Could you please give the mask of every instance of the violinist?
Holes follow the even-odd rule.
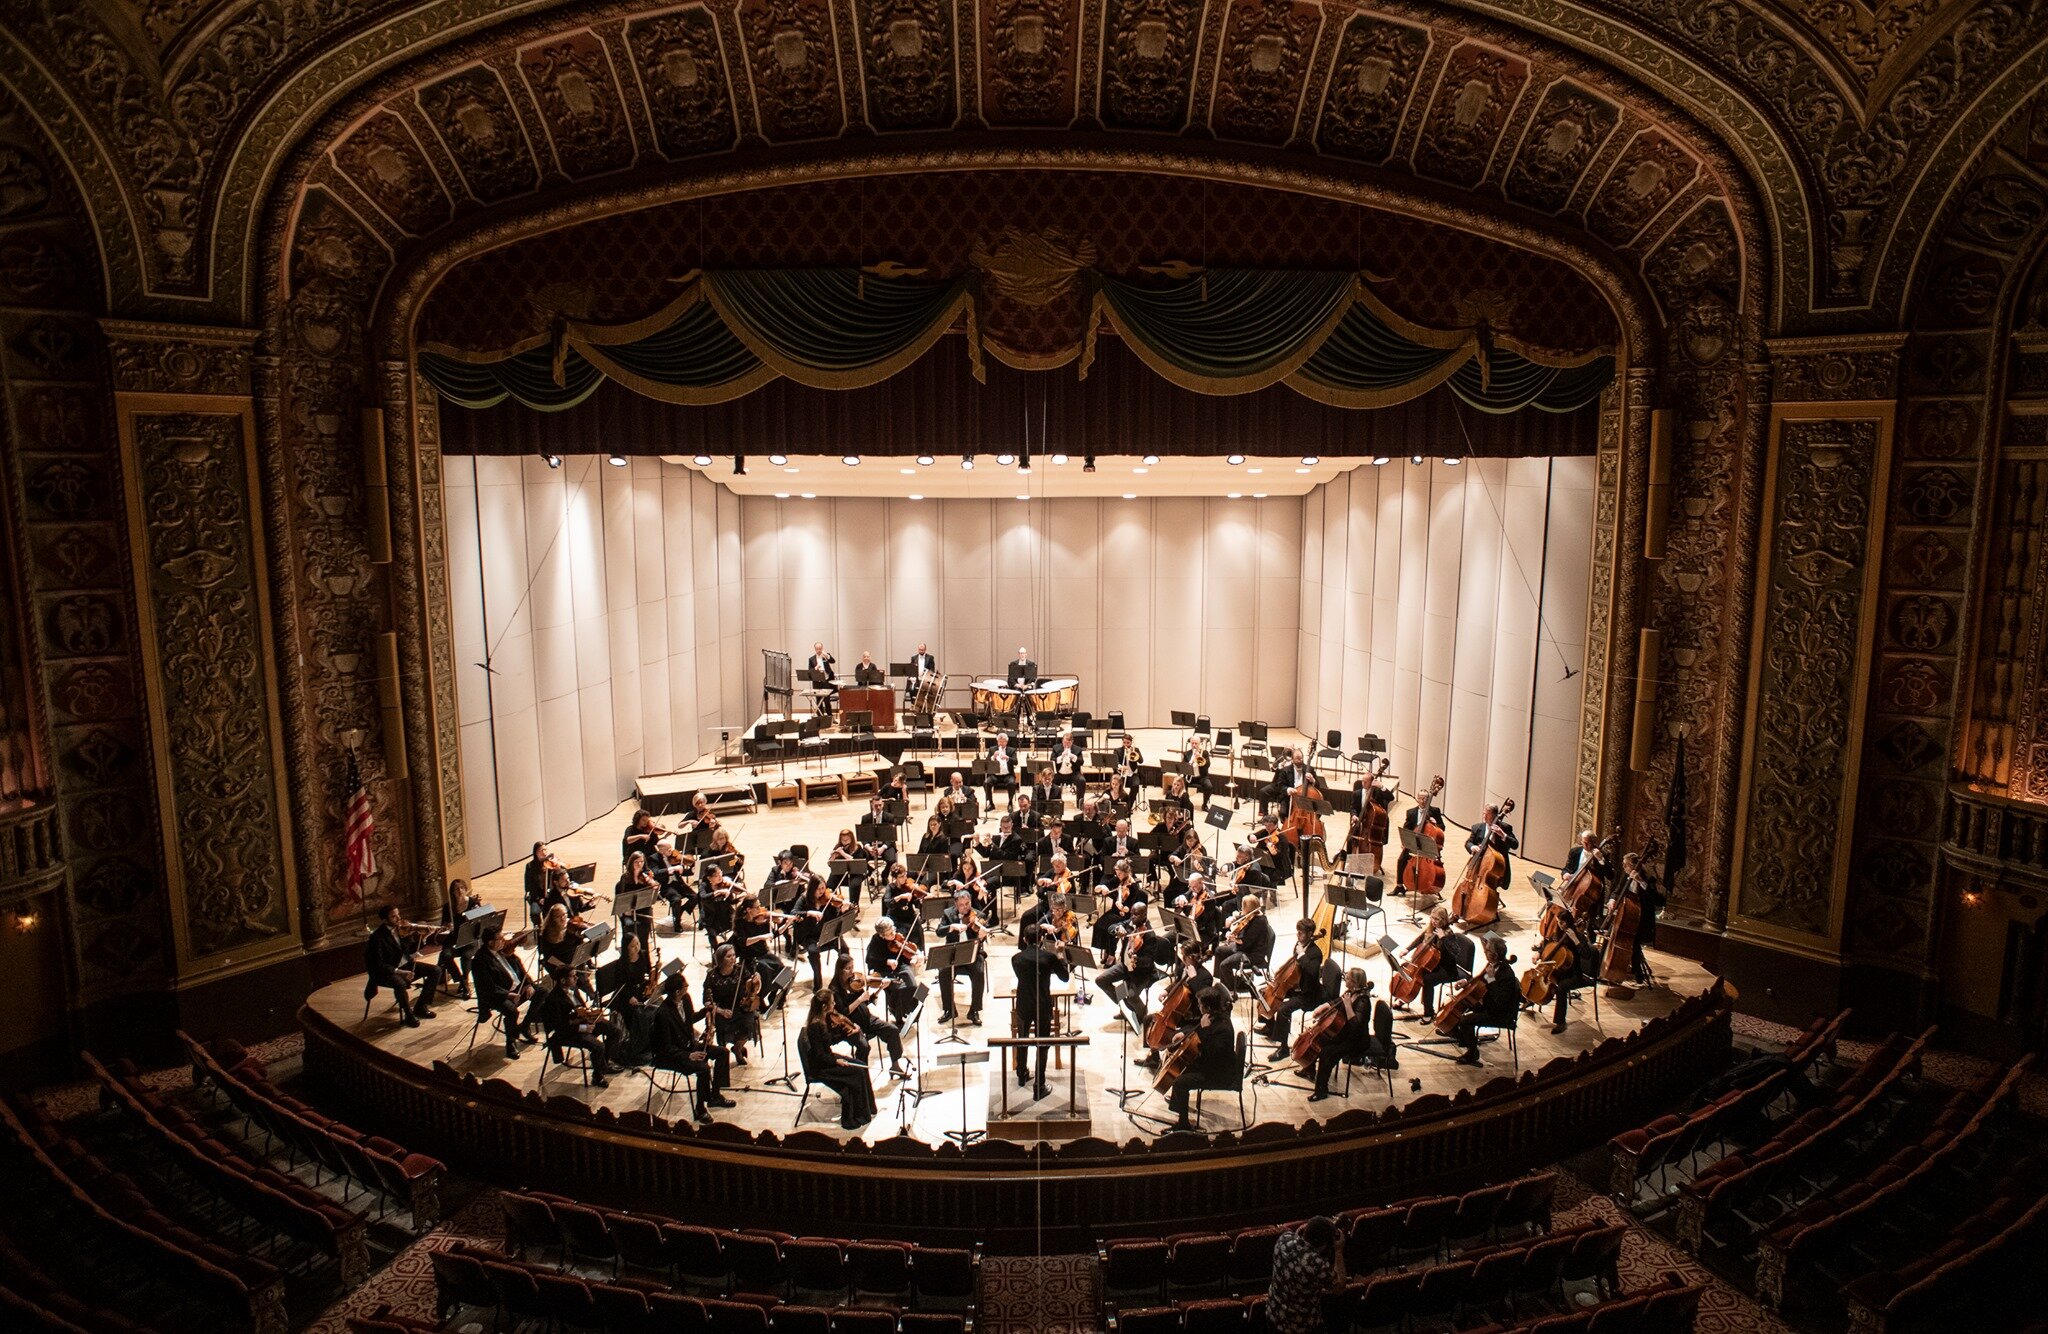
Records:
[[[565,973],[581,941],[582,930],[571,925],[566,907],[558,903],[548,909],[535,942],[539,964],[551,975],[559,976]]]
[[[884,987],[890,1014],[899,1021],[908,1016],[922,998],[923,985],[916,982],[915,972],[921,952],[898,932],[896,921],[884,916],[877,924],[866,950],[866,972]]]
[[[1198,942],[1182,942],[1176,948],[1175,959],[1167,984],[1168,996],[1185,985],[1191,996],[1199,997],[1216,986],[1214,976],[1206,965],[1208,950]],[[1135,1063],[1147,1069],[1158,1070],[1161,1060],[1161,1050],[1155,1047],[1149,1047]],[[1176,1030],[1183,1032],[1195,1028],[1200,1020],[1199,1007],[1192,1007],[1180,1020]]]
[[[714,950],[718,947],[720,937],[732,931],[735,917],[734,905],[741,888],[728,879],[722,865],[712,864],[706,868],[698,898],[700,909],[700,922],[705,933],[707,944]]]
[[[1401,952],[1404,958],[1432,943],[1440,950],[1438,967],[1424,974],[1421,1002],[1422,1013],[1426,1016],[1436,1013],[1436,998],[1439,987],[1453,984],[1470,975],[1475,965],[1476,950],[1471,936],[1454,932],[1450,908],[1445,904],[1433,909],[1423,932]]]
[[[1111,903],[1096,919],[1091,934],[1091,946],[1101,958],[1104,969],[1112,965],[1115,938],[1137,910],[1144,908],[1149,902],[1149,890],[1134,876],[1130,859],[1119,859],[1114,865],[1111,882],[1107,888]]]
[[[702,987],[703,1004],[714,1019],[718,1044],[730,1048],[732,1060],[742,1066],[747,1064],[747,1045],[759,1039],[758,975],[741,966],[735,947],[728,943],[717,947]]]
[[[876,1100],[865,1061],[843,1056],[833,1050],[835,1044],[853,1042],[861,1036],[858,1026],[835,1009],[834,993],[828,987],[814,994],[807,1018],[798,1040],[800,1061],[808,1079],[829,1087],[841,1098],[841,1128],[855,1131],[869,1123],[877,1113]]]
[[[1171,895],[1168,901],[1171,908],[1192,920],[1205,943],[1213,940],[1222,931],[1218,915],[1209,905],[1209,881],[1199,871],[1189,876],[1178,892]]]
[[[1134,904],[1120,936],[1115,943],[1112,962],[1094,978],[1095,985],[1132,1017],[1134,1030],[1143,1032],[1149,1014],[1144,993],[1160,979],[1162,968],[1171,964],[1175,957],[1173,943],[1167,934],[1152,927],[1148,907],[1140,901]]]
[[[660,887],[647,864],[648,855],[636,850],[627,856],[622,873],[615,886],[615,903],[618,896],[633,890],[650,890],[658,895]],[[652,932],[652,907],[636,912],[633,932],[644,944]]]
[[[782,849],[776,853],[774,867],[769,873],[763,885],[765,901],[772,905],[792,903],[796,897],[791,887],[804,880],[806,874],[798,866],[794,850]]]
[[[1231,1088],[1243,1073],[1236,1068],[1237,1057],[1231,994],[1222,986],[1211,986],[1197,993],[1199,1020],[1192,1031],[1199,1044],[1193,1066],[1174,1081],[1168,1097],[1169,1106],[1176,1114],[1173,1131],[1191,1131],[1196,1128],[1189,1115],[1190,1094],[1196,1089]]]
[[[547,897],[551,873],[562,868],[560,863],[553,857],[546,841],[536,841],[533,845],[531,860],[524,867],[524,895],[528,908],[530,919],[538,919],[546,909],[543,900]]]
[[[1168,856],[1174,880],[1184,881],[1194,876],[1204,874],[1209,868],[1209,861],[1201,843],[1198,831],[1191,827],[1182,832],[1178,850]]]
[[[372,932],[365,946],[366,998],[382,987],[393,991],[404,1027],[417,1027],[419,1019],[436,1017],[430,1003],[439,983],[440,970],[437,964],[418,962],[419,933],[408,929],[396,904],[386,904],[379,911],[380,925]],[[419,995],[416,1003],[409,992],[417,984]]]
[[[985,984],[985,960],[978,949],[974,961],[959,969],[948,968],[940,970],[938,979],[941,992],[941,1022],[952,1023],[956,1016],[954,984],[955,974],[965,971],[971,985],[970,1004],[966,1022],[971,1026],[979,1025]],[[938,930],[943,943],[981,942],[987,937],[987,928],[974,907],[971,894],[964,888],[955,891],[952,904],[941,919]]]
[[[912,879],[905,863],[899,862],[892,869],[892,879],[883,892],[885,913],[900,935],[914,947],[922,947],[924,934],[921,905],[929,892],[928,888]]]
[[[1256,795],[1258,814],[1264,817],[1272,803],[1284,801],[1301,785],[1308,773],[1301,751],[1297,748],[1290,748],[1285,757],[1273,770],[1271,781],[1259,788]]]
[[[1485,995],[1466,1014],[1456,1029],[1455,1036],[1464,1049],[1456,1063],[1464,1065],[1480,1065],[1477,1027],[1509,1028],[1517,1022],[1520,1004],[1519,985],[1513,968],[1508,960],[1506,942],[1498,934],[1488,933],[1483,938],[1486,962],[1479,976],[1485,982]]]
[[[1052,899],[1042,928],[1045,939],[1063,946],[1077,943],[1080,935],[1080,921],[1072,909],[1069,899],[1064,895],[1055,895]]]
[[[1207,811],[1213,799],[1213,785],[1211,777],[1211,751],[1209,737],[1200,733],[1195,733],[1190,736],[1182,757],[1184,764],[1194,776],[1184,781],[1182,791],[1191,789],[1202,793],[1202,810]]]
[[[712,1121],[711,1108],[734,1108],[737,1104],[720,1091],[729,1084],[729,1052],[710,1038],[710,1014],[700,1011],[690,995],[685,976],[680,970],[660,984],[661,1001],[654,1013],[652,1028],[652,1063],[658,1068],[694,1076],[694,1117],[700,1122]],[[700,1018],[707,1024],[703,1035],[698,1030]]]
[[[597,990],[614,1016],[623,1034],[622,1055],[625,1065],[639,1064],[651,1045],[654,1011],[650,983],[652,972],[651,961],[637,933],[627,931],[622,937],[618,956],[596,970]]]
[[[450,880],[448,896],[442,911],[442,925],[451,941],[456,928],[471,909],[480,905],[480,900],[472,891],[467,880],[457,877]],[[473,945],[458,953],[452,946],[443,952],[441,986],[444,993],[451,983],[459,981],[461,987],[455,994],[460,1000],[472,999],[471,981]]]
[[[814,987],[822,984],[820,937],[825,924],[853,910],[851,901],[834,893],[823,877],[810,872],[808,890],[799,898],[793,935],[797,945],[804,950],[812,970]],[[842,960],[847,958],[843,945],[836,940],[832,947]]]
[[[1013,1023],[1018,1036],[1049,1037],[1053,1031],[1055,1016],[1051,989],[1054,978],[1065,980],[1069,975],[1069,966],[1060,954],[1045,947],[1046,934],[1043,925],[1034,922],[1020,928],[1020,948],[1010,961],[1017,986]],[[1046,1047],[1035,1047],[1035,1076],[1027,1068],[1027,1047],[1013,1048],[1014,1073],[1020,1087],[1030,1078],[1035,1099],[1045,1097],[1049,1091],[1045,1084]]]
[[[1276,941],[1273,926],[1264,911],[1262,897],[1256,892],[1247,892],[1239,899],[1236,916],[1229,923],[1218,951],[1217,972],[1219,979],[1234,991],[1245,991],[1251,988],[1250,973],[1264,970],[1268,966]]]
[[[842,828],[828,857],[828,865],[832,860],[863,864],[873,857],[874,849],[858,842],[852,829]],[[857,892],[864,875],[862,871],[850,868],[832,871],[830,889],[841,894]]]
[[[1497,805],[1489,805],[1484,808],[1482,820],[1470,827],[1465,845],[1468,854],[1474,854],[1489,845],[1501,854],[1503,883],[1511,876],[1512,866],[1509,854],[1519,848],[1519,839]]]
[[[862,1035],[861,1059],[866,1060],[868,1043],[880,1040],[891,1057],[890,1077],[899,1079],[907,1078],[911,1072],[904,1066],[901,1027],[896,1023],[875,1013],[874,1003],[877,995],[887,989],[887,983],[858,971],[851,953],[842,950],[839,954],[831,984],[836,1010],[858,1026]]]
[[[694,917],[700,913],[698,895],[690,886],[690,876],[696,860],[672,849],[658,848],[649,868],[654,876],[660,897],[671,909],[672,932],[680,934],[682,914],[688,910]]]
[[[622,835],[620,860],[622,864],[628,862],[634,853],[640,853],[646,861],[651,863],[655,859],[658,839],[667,832],[657,827],[650,812],[641,808],[636,809],[627,828]]]
[[[1072,732],[1067,732],[1052,753],[1050,763],[1050,777],[1059,789],[1071,789],[1077,801],[1085,794],[1085,753],[1077,743]]]
[[[757,899],[749,897],[741,905],[732,942],[743,965],[758,975],[764,987],[781,972],[772,952],[773,943],[780,929],[776,926],[772,912]]]
[[[711,809],[708,796],[701,790],[692,795],[690,812],[677,831],[674,843],[678,851],[687,851],[686,844],[700,851],[708,846],[712,836],[719,828],[719,821]]]
[[[534,1042],[532,1027],[537,1017],[531,1004],[535,989],[509,938],[494,926],[485,935],[473,972],[480,1013],[497,1015],[501,1019],[505,1037],[505,1055],[508,1060],[519,1059],[518,1041]],[[524,1020],[519,1016],[521,1004],[529,1005]]]
[[[704,857],[705,863],[722,867],[727,875],[737,880],[744,879],[745,871],[745,857],[733,845],[729,831],[721,826],[712,831]]]
[[[1297,939],[1292,956],[1299,965],[1294,987],[1286,993],[1275,1010],[1272,1020],[1256,1030],[1275,1044],[1272,1059],[1283,1062],[1291,1055],[1289,1036],[1294,1013],[1312,1013],[1323,1000],[1322,978],[1323,954],[1318,943],[1318,928],[1311,918],[1303,918],[1296,926]]]
[[[945,817],[949,812],[947,799],[941,798],[938,810],[928,818],[926,829],[916,849],[919,855],[952,855],[954,851],[954,841],[945,829]]]
[[[595,899],[576,890],[566,868],[556,865],[548,874],[548,884],[542,900],[543,915],[557,906],[563,907],[567,915],[579,917],[589,912],[594,905]]]
[[[1347,971],[1342,995],[1331,1003],[1343,1011],[1342,1027],[1316,1047],[1313,1072],[1314,1090],[1308,1101],[1321,1101],[1329,1096],[1329,1078],[1339,1064],[1346,1060],[1367,1059],[1377,1066],[1388,1067],[1396,1063],[1390,1047],[1373,1033],[1374,1004],[1372,1000],[1373,984],[1363,967],[1353,967]],[[1387,1011],[1384,1030],[1391,1035],[1391,1011]]]
[[[591,1071],[591,1086],[597,1088],[609,1086],[610,1052],[617,1039],[617,1032],[599,1004],[597,995],[591,988],[591,970],[586,966],[577,970],[574,975],[551,988],[541,1004],[541,1017],[549,1046],[559,1062],[565,1048],[574,1047],[586,1050]]]

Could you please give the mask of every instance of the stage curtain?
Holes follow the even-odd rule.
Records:
[[[724,271],[687,275],[683,291],[662,309],[631,323],[604,326],[566,319],[553,338],[490,357],[428,346],[419,352],[419,372],[454,404],[485,409],[509,397],[530,408],[556,412],[583,402],[606,376],[650,397],[701,407],[734,400],[779,377],[813,389],[849,390],[870,387],[909,368],[963,318],[974,380],[985,381],[976,317],[976,275],[941,280],[834,268]],[[1152,280],[1089,275],[1092,294],[1080,362],[1082,380],[1096,360],[1098,332],[1106,323],[1150,370],[1178,387],[1212,396],[1249,395],[1280,383],[1329,406],[1351,409],[1393,407],[1446,384],[1458,400],[1487,413],[1504,415],[1526,407],[1567,414],[1593,401],[1614,374],[1614,357],[1606,351],[1555,353],[1494,337],[1484,326],[1439,331],[1408,322],[1371,294],[1368,276],[1351,272],[1212,269]]]
[[[1182,387],[1216,395],[1251,392],[1281,381],[1312,356],[1352,306],[1355,278],[1348,272],[1214,269],[1161,286],[1099,276],[1079,371],[1084,378],[1093,362],[1096,331],[1105,319],[1157,374]]]

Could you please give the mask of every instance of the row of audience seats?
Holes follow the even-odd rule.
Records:
[[[424,1231],[439,1221],[443,1164],[429,1156],[410,1152],[391,1140],[363,1133],[278,1090],[270,1082],[265,1065],[238,1044],[225,1040],[202,1043],[180,1030],[178,1036],[189,1054],[195,1085],[215,1088],[271,1142],[285,1144],[294,1163],[303,1157],[315,1164],[316,1182],[322,1169],[377,1194],[380,1218],[386,1201],[402,1203],[410,1210],[415,1231]]]
[[[1654,1285],[1591,1306],[1516,1324],[1491,1325],[1467,1334],[1692,1334],[1705,1287],[1687,1284],[1682,1275],[1667,1270]]]
[[[87,1334],[147,1334],[145,1327],[112,1310],[91,1306],[74,1295],[4,1235],[0,1237],[0,1320],[7,1329],[61,1331],[83,1331]]]
[[[1993,1201],[1922,1258],[1897,1270],[1866,1275],[1845,1290],[1851,1329],[1860,1334],[1908,1334],[1913,1331],[1960,1328],[2011,1329],[2040,1318],[2040,1269],[2043,1255],[2048,1255],[2048,1197],[2035,1186],[2022,1193],[2008,1193]]]
[[[1999,1128],[2031,1063],[2031,1056],[1950,1096],[1924,1130],[1897,1146],[1885,1160],[1867,1172],[1846,1175],[1833,1189],[1820,1192],[1783,1217],[1759,1243],[1755,1286],[1759,1296],[1775,1310],[1785,1307],[1788,1287],[1810,1269],[1827,1274],[1831,1293],[1848,1275],[1907,1261],[1925,1252],[1925,1220],[1939,1215],[1945,1195],[1971,1211],[1991,1193],[1985,1177],[2002,1166],[1994,1152]],[[1879,1233],[1890,1230],[1894,1253],[1886,1253]],[[1917,1219],[1911,1229],[1899,1229],[1899,1218]]]
[[[429,1253],[436,1279],[437,1313],[443,1322],[463,1308],[492,1311],[494,1329],[504,1321],[542,1320],[551,1329],[595,1330],[613,1334],[970,1334],[972,1317],[964,1312],[905,1312],[884,1308],[785,1303],[775,1296],[762,1294],[720,1298],[679,1293],[658,1282],[627,1277],[605,1282],[528,1264],[481,1246],[462,1245]]]
[[[1750,1083],[1731,1089],[1689,1114],[1669,1114],[1613,1137],[1609,1144],[1612,1162],[1610,1189],[1617,1202],[1637,1210],[1664,1205],[1671,1170],[1685,1167],[1699,1154],[1727,1144],[1741,1129],[1757,1124],[1766,1109],[1784,1094],[1793,1074],[1804,1075],[1822,1056],[1833,1057],[1840,1031],[1852,1012],[1846,1009],[1832,1018],[1817,1017],[1788,1049],[1781,1063]]]
[[[1413,1260],[1438,1260],[1463,1247],[1549,1229],[1557,1178],[1555,1172],[1545,1172],[1455,1195],[1430,1196],[1345,1211],[1337,1219],[1350,1273],[1364,1274],[1388,1265]],[[1171,1292],[1194,1292],[1224,1288],[1240,1294],[1262,1290],[1270,1277],[1272,1250],[1280,1234],[1301,1224],[1251,1226],[1226,1232],[1181,1234],[1161,1240],[1123,1238],[1097,1242],[1105,1303],[1148,1295],[1162,1300]]]
[[[561,1196],[532,1191],[502,1193],[511,1251],[522,1260],[529,1251],[553,1252],[565,1268],[573,1258],[611,1266],[615,1277],[631,1269],[698,1294],[817,1303],[892,1304],[923,1311],[973,1312],[979,1280],[979,1252],[896,1241],[860,1241],[791,1235],[762,1229],[729,1230],[584,1204]]]
[[[186,1176],[271,1231],[308,1245],[336,1259],[344,1285],[353,1286],[368,1275],[369,1259],[364,1216],[342,1207],[289,1174],[251,1161],[222,1142],[183,1108],[169,1104],[141,1083],[131,1062],[119,1062],[119,1070],[110,1070],[88,1052],[82,1059],[103,1088],[103,1099],[120,1108]]]
[[[7,1178],[19,1209],[24,1195],[59,1207],[69,1225],[88,1235],[94,1256],[152,1274],[178,1293],[229,1314],[231,1326],[260,1334],[283,1334],[287,1324],[282,1275],[275,1266],[195,1233],[168,1216],[124,1174],[113,1171],[34,1109],[0,1103],[0,1155],[8,1164]]]
[[[1744,1211],[1794,1179],[1823,1155],[1852,1151],[1856,1141],[1899,1105],[1906,1079],[1917,1074],[1933,1028],[1908,1042],[1901,1034],[1887,1039],[1833,1091],[1832,1100],[1798,1114],[1759,1145],[1727,1154],[1702,1169],[1680,1188],[1676,1234],[1681,1245],[1696,1253],[1710,1241],[1715,1228],[1725,1225],[1733,1244],[1745,1249],[1753,1231]]]
[[[1600,1294],[1611,1297],[1618,1289],[1618,1259],[1627,1228],[1619,1224],[1590,1224],[1545,1236],[1469,1251],[1451,1262],[1365,1276],[1354,1275],[1324,1299],[1324,1320],[1328,1329],[1412,1327],[1418,1324],[1457,1323],[1471,1319],[1491,1320],[1498,1309],[1518,1312],[1527,1301],[1554,1306],[1562,1300],[1563,1284],[1591,1281]],[[1264,1293],[1228,1298],[1198,1299],[1147,1307],[1125,1307],[1111,1314],[1110,1327],[1131,1334],[1210,1334],[1264,1327]]]

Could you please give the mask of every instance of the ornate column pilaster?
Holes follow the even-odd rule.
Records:
[[[1635,706],[1639,660],[1639,635],[1645,616],[1641,569],[1649,481],[1651,412],[1656,373],[1647,367],[1631,367],[1626,374],[1622,393],[1618,469],[1618,506],[1612,560],[1612,602],[1604,732],[1596,819],[1581,827],[1604,828],[1618,825],[1623,817],[1629,777],[1630,724]]]
[[[1897,356],[1903,334],[1770,341],[1773,386],[1756,586],[1756,630],[1751,648],[1727,933],[1731,938],[1836,964],[1844,957],[1852,836],[1860,788],[1860,754],[1880,616],[1879,595],[1891,461]]]
[[[158,813],[165,848],[176,983],[181,989],[276,962],[302,951],[282,739],[257,467],[251,330],[102,320],[114,387],[123,495],[128,524]]]
[[[1600,828],[1602,776],[1608,730],[1609,673],[1614,631],[1613,607],[1617,564],[1617,536],[1620,518],[1623,396],[1621,384],[1611,384],[1601,397],[1597,445],[1593,535],[1588,588],[1588,621],[1572,829]]]

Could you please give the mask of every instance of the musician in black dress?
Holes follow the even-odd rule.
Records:
[[[920,951],[898,931],[896,920],[885,916],[877,924],[866,950],[866,970],[871,977],[884,985],[889,1012],[899,1022],[908,1016],[921,998],[925,987],[915,980]]]
[[[798,1037],[798,1056],[808,1080],[830,1087],[841,1098],[841,1128],[855,1131],[870,1122],[876,1114],[876,1098],[865,1061],[841,1055],[833,1049],[836,1044],[854,1042],[860,1031],[848,1018],[837,1014],[831,989],[822,989],[814,995],[805,1024]]]
[[[1507,959],[1506,943],[1499,935],[1488,933],[1484,938],[1486,961],[1482,973],[1486,983],[1486,990],[1478,1005],[1472,1008],[1457,1027],[1455,1035],[1464,1050],[1457,1060],[1457,1064],[1480,1065],[1477,1030],[1481,1026],[1503,1029],[1512,1028],[1518,1020],[1520,1004],[1519,984],[1513,968]]]
[[[921,948],[925,938],[921,905],[929,891],[910,877],[906,863],[898,862],[893,868],[891,881],[883,890],[884,913],[898,934],[913,946]]]
[[[444,994],[453,983],[459,982],[459,989],[454,993],[460,1000],[472,999],[471,976],[473,959],[477,946],[473,943],[458,953],[453,944],[456,929],[471,909],[480,905],[480,901],[471,889],[467,880],[457,877],[450,880],[447,898],[442,910],[442,925],[449,944],[442,952],[440,984]]]
[[[907,1078],[910,1072],[904,1065],[901,1026],[876,1012],[876,996],[888,990],[888,983],[879,977],[865,976],[858,971],[852,953],[843,951],[839,954],[831,984],[838,1012],[847,1016],[861,1029],[863,1045],[880,1041],[891,1056],[891,1078]],[[858,1053],[865,1062],[868,1052],[864,1049]]]
[[[1150,1015],[1144,992],[1161,979],[1162,969],[1171,964],[1175,956],[1173,941],[1165,932],[1152,929],[1148,907],[1139,903],[1132,908],[1120,938],[1115,943],[1112,963],[1096,975],[1094,984],[1132,1017],[1134,1030],[1142,1032]]]
[[[1173,1083],[1168,1099],[1169,1107],[1177,1114],[1173,1130],[1186,1131],[1196,1129],[1189,1115],[1190,1094],[1197,1089],[1231,1088],[1243,1077],[1237,1065],[1236,1041],[1230,993],[1222,986],[1212,986],[1198,993],[1199,1021],[1193,1031],[1199,1043],[1194,1064]]]
[[[1039,922],[1031,922],[1020,929],[1020,948],[1011,961],[1017,988],[1013,1014],[1017,1036],[1046,1037],[1052,1034],[1055,1017],[1051,988],[1054,979],[1066,980],[1071,970],[1063,958],[1044,947],[1044,932]],[[1045,1078],[1047,1047],[1035,1047],[1035,1069],[1030,1076],[1034,1097],[1041,1098],[1048,1094]],[[1020,1087],[1027,1083],[1027,1048],[1013,1048],[1014,1072]]]
[[[1149,904],[1150,893],[1146,886],[1134,876],[1131,860],[1122,859],[1114,864],[1111,881],[1104,889],[1109,901],[1104,911],[1098,915],[1091,929],[1090,945],[1100,957],[1105,968],[1114,962],[1112,956],[1116,938],[1135,910]]]
[[[560,866],[551,855],[546,841],[536,841],[533,845],[532,857],[524,869],[524,894],[530,920],[538,920],[544,911],[543,900],[547,894],[550,872]]]
[[[365,998],[371,997],[378,988],[389,988],[394,994],[404,1027],[417,1027],[419,1019],[436,1017],[430,1002],[440,982],[440,970],[436,964],[420,962],[416,957],[419,947],[418,933],[407,932],[397,905],[388,903],[379,911],[380,925],[369,937],[364,952],[366,975]],[[420,991],[416,1002],[410,994],[415,985]]]
[[[565,975],[582,939],[583,931],[570,923],[567,909],[559,903],[548,909],[535,939],[537,963],[549,976],[558,978]]]
[[[715,951],[722,937],[732,931],[735,917],[735,897],[742,889],[728,878],[723,867],[714,863],[706,868],[699,893],[700,921],[708,946]]]
[[[742,1066],[747,1065],[747,1044],[759,1040],[758,989],[748,986],[749,970],[742,966],[733,945],[718,946],[702,987],[703,1003],[713,1019],[719,1044],[730,1049],[732,1060]]]
[[[1392,1048],[1374,1032],[1377,1012],[1387,1011],[1383,1024],[1385,1033],[1391,1035],[1392,1017],[1384,1002],[1375,1005],[1372,998],[1374,985],[1363,967],[1353,967],[1347,971],[1343,992],[1334,1002],[1345,1012],[1343,1026],[1336,1035],[1320,1044],[1314,1071],[1314,1090],[1309,1101],[1319,1101],[1328,1097],[1330,1076],[1344,1060],[1367,1060],[1380,1067],[1394,1064]]]
[[[1272,1019],[1257,1030],[1275,1043],[1273,1060],[1286,1060],[1290,1054],[1290,1031],[1295,1013],[1312,1013],[1323,1001],[1321,974],[1324,957],[1318,941],[1318,931],[1314,921],[1306,918],[1297,923],[1297,938],[1293,956],[1299,962],[1299,970],[1293,986],[1282,999]]]
[[[652,1063],[658,1068],[693,1076],[695,1118],[702,1123],[712,1121],[711,1108],[731,1108],[738,1105],[719,1091],[729,1084],[729,1052],[709,1037],[710,1015],[698,1009],[689,992],[686,978],[680,970],[661,983],[661,1003],[655,1011],[652,1032]],[[700,1020],[705,1023],[705,1033],[698,1032]]]

